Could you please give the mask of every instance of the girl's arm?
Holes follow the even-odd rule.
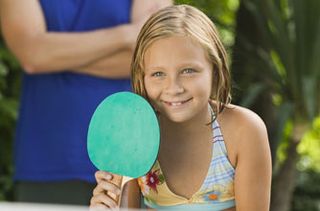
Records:
[[[235,120],[239,122],[238,127],[236,146],[237,156],[237,160],[235,176],[235,189],[236,207],[237,211],[269,211],[271,182],[271,158],[266,128],[262,120],[254,113],[246,109],[240,109],[240,117]]]
[[[104,171],[97,171],[95,174],[97,185],[93,191],[93,195],[90,201],[90,208],[113,208],[117,207],[117,203],[113,200],[115,199],[106,193],[108,192],[110,195],[110,191],[113,195],[119,195],[120,191],[119,187],[115,185],[111,182],[113,175]],[[128,208],[140,208],[140,193],[138,185],[135,179],[125,185],[124,189],[122,194],[121,207]]]

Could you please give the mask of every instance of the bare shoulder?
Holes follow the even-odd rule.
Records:
[[[254,112],[246,108],[240,106],[234,105],[230,105],[224,109],[219,118],[219,121],[223,122],[223,124],[225,124],[229,127],[230,131],[235,131],[240,132],[243,136],[249,135],[249,133],[255,132],[259,132],[266,133],[266,128],[265,124],[261,118]]]
[[[226,138],[226,143],[235,155],[238,158],[239,154],[253,150],[260,151],[259,148],[264,151],[269,149],[268,144],[268,137],[266,128],[265,124],[261,118],[257,114],[250,110],[246,108],[240,106],[234,105],[228,105],[224,110],[219,116],[218,120],[223,130],[223,134]]]

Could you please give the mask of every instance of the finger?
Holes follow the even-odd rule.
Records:
[[[106,205],[102,204],[97,204],[93,205],[90,205],[89,210],[90,211],[96,211],[105,210],[109,210],[109,209]]]
[[[99,182],[102,180],[111,180],[113,176],[113,175],[107,172],[103,171],[96,171],[95,173],[95,177],[98,183]]]
[[[115,195],[119,195],[121,192],[120,188],[116,185],[108,181],[101,180],[93,191],[93,195],[95,195],[106,192],[107,190],[107,192],[111,192],[115,194]]]
[[[90,203],[91,206],[94,207],[100,204],[107,206],[109,208],[115,208],[117,207],[117,203],[111,198],[105,194],[103,193],[96,195],[95,196],[91,198]]]
[[[93,191],[93,196],[97,195],[101,193],[104,193],[105,191],[102,187],[98,185],[98,186],[95,187]]]

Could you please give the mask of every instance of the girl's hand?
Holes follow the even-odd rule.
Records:
[[[114,200],[120,195],[121,191],[119,187],[113,183],[111,181],[114,176],[111,174],[107,172],[103,171],[97,171],[95,174],[96,182],[97,180],[97,185],[93,191],[93,195],[90,201],[90,209],[101,209],[99,208],[107,209],[109,208],[114,209],[118,207],[118,203]]]

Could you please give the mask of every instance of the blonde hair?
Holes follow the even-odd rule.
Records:
[[[212,103],[215,114],[218,115],[231,100],[231,93],[230,95],[231,86],[230,75],[227,63],[227,55],[223,45],[218,36],[218,33],[214,24],[204,13],[194,7],[187,5],[175,5],[164,8],[152,15],[144,25],[139,34],[131,66],[132,85],[134,92],[148,99],[144,84],[144,56],[149,46],[157,40],[172,36],[187,36],[200,44],[204,48],[207,53],[208,59],[213,64],[212,81],[212,92],[210,98],[216,103]]]

